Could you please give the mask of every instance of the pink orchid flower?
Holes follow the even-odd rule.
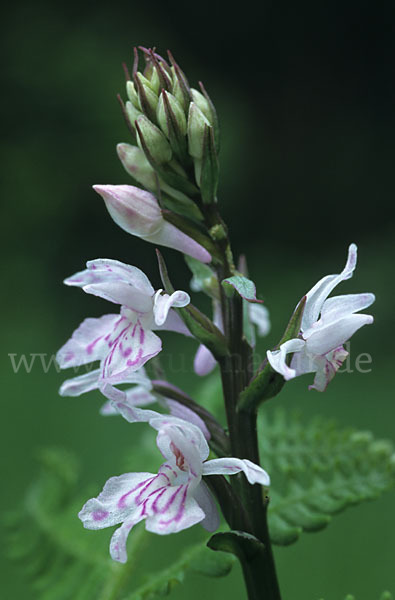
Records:
[[[128,408],[128,420],[147,421],[157,432],[157,446],[166,460],[159,469],[158,473],[128,473],[109,479],[98,497],[88,500],[79,513],[79,517],[87,529],[99,529],[119,524],[122,524],[113,534],[110,545],[110,554],[113,559],[123,563],[127,561],[126,542],[130,531],[139,522],[145,519],[145,526],[148,531],[162,535],[179,532],[198,523],[209,531],[215,531],[219,525],[219,518],[214,499],[206,485],[202,480],[203,475],[232,475],[243,471],[251,484],[257,483],[267,486],[271,483],[268,474],[260,467],[247,460],[232,458],[224,458],[208,460],[209,448],[203,433],[199,428],[176,417],[160,415],[152,411]]]
[[[57,353],[57,360],[61,368],[75,367],[100,360],[99,388],[106,383],[114,384],[134,381],[136,371],[161,351],[162,344],[160,339],[152,330],[169,330],[189,334],[181,319],[171,307],[185,307],[191,300],[186,292],[176,291],[171,295],[163,294],[161,290],[155,291],[145,274],[139,269],[111,259],[96,259],[87,263],[87,269],[65,280],[66,285],[81,287],[86,292],[103,298],[121,306],[120,314],[108,314],[101,317],[85,319],[74,332],[71,338]],[[77,384],[83,387],[91,385],[95,377],[90,373],[82,376]],[[81,392],[88,391],[86,387]]]
[[[348,251],[348,260],[341,274],[324,276],[308,293],[301,326],[301,337],[292,339],[282,344],[278,350],[267,352],[267,357],[272,368],[288,380],[300,375],[311,372],[315,373],[314,383],[308,388],[324,391],[348,355],[343,345],[361,326],[373,323],[373,316],[355,313],[370,306],[375,300],[374,294],[370,293],[350,294],[328,298],[333,289],[342,281],[351,278],[355,269],[357,260],[357,248],[355,244],[351,244]],[[288,353],[294,353],[289,367],[286,358]]]

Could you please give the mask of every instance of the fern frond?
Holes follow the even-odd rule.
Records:
[[[152,543],[156,536],[146,532],[143,524],[135,528],[128,542],[128,562],[124,565],[114,562],[109,555],[108,548],[111,531],[86,531],[76,515],[90,493],[84,493],[82,499],[78,484],[78,469],[74,458],[65,452],[55,449],[41,453],[42,470],[41,475],[28,492],[22,507],[7,515],[9,557],[19,561],[30,581],[37,599],[43,600],[140,600],[167,595],[177,583],[183,581],[187,572],[192,571],[211,576],[224,576],[232,569],[233,557],[222,553],[214,553],[205,547],[205,540],[186,550],[176,563],[153,576],[146,573],[146,581],[136,589],[136,582],[142,576],[137,559],[144,547]]]
[[[317,419],[306,425],[297,415],[285,416],[285,412],[279,411],[270,423],[261,422],[262,464],[270,472],[273,486],[270,493],[269,522],[272,542],[279,545],[287,545],[297,540],[302,531],[308,532],[317,531],[325,527],[330,521],[333,515],[352,505],[375,498],[395,484],[395,461],[394,450],[391,442],[384,440],[375,440],[370,432],[359,432],[351,429],[339,430],[333,422]]]

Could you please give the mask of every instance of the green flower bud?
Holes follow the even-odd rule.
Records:
[[[193,102],[191,102],[189,109],[187,130],[188,134],[188,144],[189,154],[196,159],[202,159],[203,155],[203,147],[205,127],[210,125],[209,121],[199,107]]]
[[[133,127],[135,127],[135,122],[138,117],[142,115],[142,112],[138,109],[136,109],[134,105],[131,101],[127,101],[125,107],[126,113],[129,120]]]
[[[186,115],[188,113],[188,109],[190,101],[191,100],[189,96],[188,91],[186,86],[181,78],[177,76],[174,65],[173,67],[172,65],[171,70],[173,78],[172,93],[178,101],[182,107]]]
[[[209,121],[212,125],[212,112],[209,103],[205,97],[202,93],[195,89],[191,88],[191,92],[193,101],[198,107],[206,117]]]
[[[168,92],[164,91],[160,94],[157,110],[157,117],[159,125],[169,139],[171,135],[169,127],[169,120],[171,119],[177,127],[179,136],[185,136],[187,132],[187,127],[186,118],[182,106],[174,96]],[[168,106],[172,113],[169,116]],[[166,95],[167,102],[166,102],[163,95]]]
[[[140,105],[137,92],[134,84],[132,81],[128,80],[126,83],[126,89],[127,95],[130,101],[133,105],[134,107],[140,111]]]
[[[165,164],[169,163],[172,157],[172,149],[166,138],[159,128],[154,125],[145,115],[140,115],[136,121],[136,127],[138,134],[137,139],[139,147],[142,149],[146,157],[152,166]]]
[[[158,95],[159,95],[160,85],[160,79],[157,70],[153,67],[152,72],[152,73],[149,79],[150,85],[153,91]]]
[[[130,175],[140,184],[150,191],[157,191],[157,178],[154,170],[146,158],[143,151],[139,148],[126,143],[119,143],[117,146],[117,153],[126,171]]]
[[[156,122],[156,110],[158,102],[158,97],[151,87],[148,81],[142,74],[138,72],[135,77],[135,81],[138,92],[139,104],[142,111],[151,121]]]

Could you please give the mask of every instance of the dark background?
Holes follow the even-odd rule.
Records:
[[[1,162],[3,175],[1,232],[3,280],[2,293],[1,379],[3,386],[2,451],[3,475],[2,510],[16,505],[34,475],[36,449],[49,444],[63,445],[79,454],[89,482],[102,484],[111,473],[113,458],[128,447],[129,426],[124,422],[103,420],[96,412],[98,398],[60,399],[56,391],[64,377],[52,366],[46,374],[38,363],[29,373],[13,373],[8,353],[44,353],[50,358],[84,317],[102,315],[108,308],[102,301],[62,287],[62,278],[82,268],[87,258],[110,257],[140,266],[159,288],[154,249],[120,231],[107,216],[103,203],[89,187],[95,183],[129,183],[114,151],[117,142],[130,140],[114,96],[124,88],[121,61],[131,61],[133,45],[156,46],[162,54],[169,47],[195,87],[201,78],[218,109],[222,130],[220,203],[231,230],[235,251],[248,253],[251,274],[272,315],[273,331],[262,350],[276,342],[297,300],[323,275],[342,270],[350,241],[359,245],[360,262],[353,280],[339,293],[373,291],[377,296],[374,325],[359,332],[353,341],[353,356],[368,351],[373,360],[371,373],[340,374],[325,394],[307,393],[307,378],[290,384],[277,402],[289,408],[299,406],[307,415],[324,414],[336,417],[341,424],[372,430],[377,436],[394,438],[393,332],[394,186],[394,2],[297,3],[289,2],[242,3],[231,8],[228,3],[49,3],[9,3],[3,15],[2,135]],[[306,536],[292,548],[276,551],[285,598],[339,600],[352,591],[361,599],[378,597],[383,588],[395,589],[394,569],[395,531],[393,492],[378,502],[344,513],[323,534]],[[5,597],[15,599],[30,597],[15,568],[3,560]],[[173,381],[194,390],[190,369],[194,344],[172,339],[168,343],[187,357],[183,372],[174,373]],[[188,274],[181,257],[169,250],[165,253],[177,287],[185,287]],[[226,580],[213,585],[219,596],[242,597],[238,570]],[[195,580],[174,594],[175,598],[192,597]],[[213,582],[199,582],[199,593]],[[102,461],[96,464],[99,442]]]

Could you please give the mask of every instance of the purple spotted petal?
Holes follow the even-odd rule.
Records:
[[[119,315],[109,314],[99,318],[87,318],[81,324],[73,333],[71,338],[58,352],[56,358],[59,365],[62,369],[86,364],[104,358],[108,350],[107,337],[113,330],[120,319]]]
[[[157,479],[157,475],[149,473],[127,473],[119,476],[110,478],[106,483],[102,491],[97,498],[93,498],[87,501],[78,515],[83,523],[85,528],[92,529],[100,529],[120,523],[129,517],[134,508],[135,500],[142,490]]]
[[[194,525],[204,520],[205,514],[196,501],[189,493],[189,484],[181,484],[181,485],[169,487],[164,490],[163,494],[158,493],[156,500],[151,502],[146,511],[152,512],[146,521],[146,530],[161,535],[165,535],[178,532]]]
[[[129,374],[139,369],[151,358],[159,353],[162,347],[162,341],[151,331],[144,330],[139,322],[133,324],[126,319],[120,323],[108,342],[109,347],[109,351],[103,363],[102,376],[102,383],[112,383],[110,384],[122,383]]]

